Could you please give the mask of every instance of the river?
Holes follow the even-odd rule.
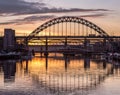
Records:
[[[120,95],[120,62],[111,60],[101,60],[98,58],[90,58],[86,56],[85,57],[81,57],[77,56],[78,57],[65,56],[65,57],[54,55],[55,56],[45,57],[38,57],[40,56],[35,57],[30,60],[1,60],[0,63],[0,95]]]

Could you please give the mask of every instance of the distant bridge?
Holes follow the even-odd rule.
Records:
[[[35,37],[36,39],[36,36],[51,37],[51,38],[58,37],[64,38],[68,37],[72,37],[74,38],[82,36],[95,36],[93,37],[97,36],[104,37],[109,37],[109,35],[102,29],[96,25],[89,21],[82,18],[70,16],[63,16],[65,17],[61,17],[55,18],[41,25],[28,35],[26,40],[28,40],[25,42],[30,42],[34,40]]]
[[[24,37],[20,36],[15,38],[18,40],[24,39],[25,44],[30,46],[35,45],[33,46],[37,45],[40,47],[37,49],[44,47],[45,50],[42,51],[55,51],[55,49],[60,51],[60,49],[56,47],[62,46],[63,48],[61,49],[65,50],[68,45],[71,50],[75,49],[72,47],[78,47],[77,49],[83,50],[82,48],[86,49],[86,51],[91,51],[91,47],[93,46],[94,43],[94,47],[93,49],[102,47],[101,48],[103,49],[98,49],[94,51],[96,51],[106,49],[106,47],[106,43],[108,47],[109,46],[107,49],[110,48],[111,48],[109,42],[115,39],[119,40],[120,36],[109,36],[107,32],[106,32],[98,26],[95,24],[89,21],[82,18],[71,16],[63,16],[65,17],[61,17],[55,18],[41,25],[32,32],[26,37]],[[50,45],[51,46],[54,46],[54,50],[49,50]],[[91,44],[92,46],[90,46]],[[97,45],[99,46],[96,46]]]
[[[85,35],[86,36],[94,34],[96,35],[97,32],[100,36],[109,36],[105,31],[96,25],[89,21],[82,18],[77,17],[65,16],[66,17],[61,17],[53,19],[43,24],[37,28],[27,37],[29,40],[35,37],[35,36],[41,32],[45,31],[43,30],[46,30],[45,33],[45,34],[42,35],[47,36],[56,36],[54,35],[61,36],[59,35],[63,36],[65,35],[66,36],[78,36],[83,35],[81,36]],[[53,26],[53,30],[51,31],[50,27]],[[49,31],[48,31],[45,29],[48,29],[49,27]],[[74,24],[73,26],[70,24]],[[87,29],[89,28],[92,30]],[[92,31],[93,29],[94,31],[94,32]],[[82,31],[79,30],[81,29]],[[60,25],[61,23],[61,27]],[[57,27],[57,31],[56,29]]]

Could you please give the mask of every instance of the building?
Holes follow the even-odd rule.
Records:
[[[3,48],[3,37],[0,36],[0,50],[4,49]]]
[[[4,29],[4,33],[3,44],[3,49],[9,51],[10,50],[14,50],[15,46],[15,30],[9,29]]]

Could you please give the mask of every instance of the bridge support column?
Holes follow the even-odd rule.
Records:
[[[42,58],[43,51],[42,44],[40,47],[40,55]]]
[[[45,45],[46,43],[45,47],[45,51],[44,55],[47,56],[48,56],[48,37],[46,37],[46,41]]]
[[[84,46],[87,50],[88,45],[89,47],[90,41],[90,39],[89,41],[86,37],[84,40]]]
[[[26,36],[25,41],[25,45],[28,46],[28,40]]]
[[[67,47],[67,37],[65,37],[65,47]]]
[[[107,45],[106,41],[107,43],[106,39],[106,37],[103,41],[104,51],[106,51],[108,46]]]
[[[25,47],[29,52],[28,40],[27,36],[25,39]]]

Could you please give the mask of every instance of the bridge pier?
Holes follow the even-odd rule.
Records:
[[[87,49],[88,49],[89,43],[90,45],[90,39],[89,41],[86,37],[84,40],[84,48]]]
[[[67,46],[67,37],[65,37],[65,49]]]
[[[50,55],[48,53],[48,37],[46,36],[45,48],[45,52],[44,55],[46,56]]]
[[[107,38],[103,39],[103,44],[105,52],[107,49],[107,43],[106,39]]]
[[[43,51],[42,44],[40,47],[40,55],[42,58]]]
[[[27,48],[28,46],[28,39],[29,38],[25,37],[25,44]]]

